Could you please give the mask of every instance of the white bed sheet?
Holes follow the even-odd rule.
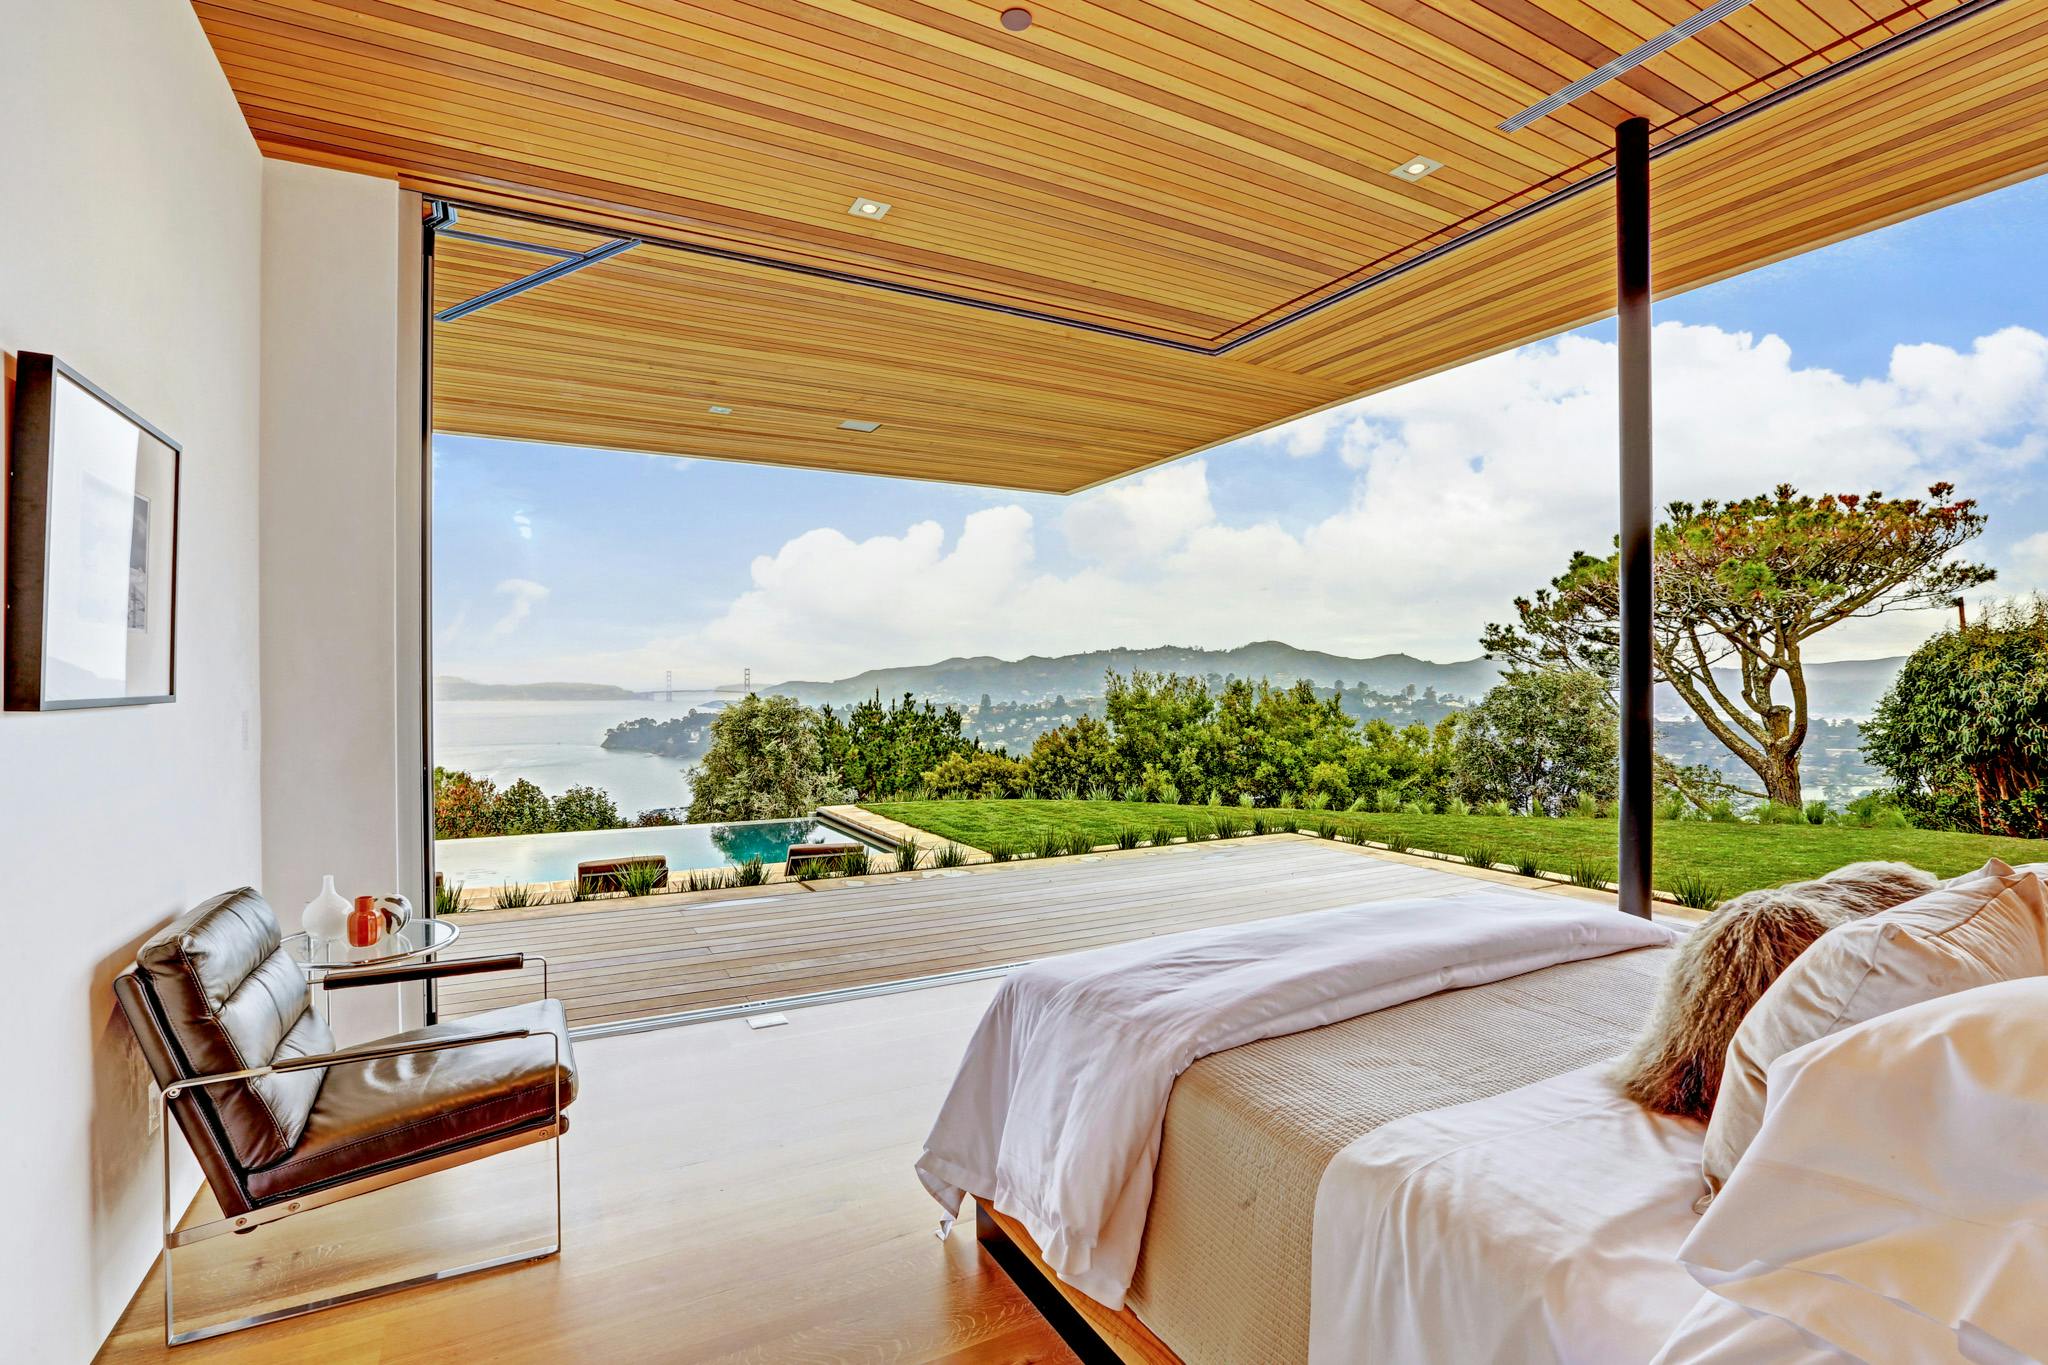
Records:
[[[1310,1365],[1476,1365],[1494,1363],[1636,1365],[1650,1360],[1702,1294],[1674,1254],[1695,1224],[1703,1124],[1650,1113],[1617,1092],[1603,1062],[1490,1098],[1402,1118],[1382,1126],[1337,1154],[1319,1185],[1313,1228]]]

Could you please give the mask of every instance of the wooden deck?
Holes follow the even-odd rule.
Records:
[[[588,1026],[1007,965],[1051,955],[1193,928],[1313,911],[1366,900],[1448,895],[1472,889],[1472,874],[1300,836],[1282,836],[924,873],[914,876],[778,886],[727,899],[664,897],[610,904],[620,907],[473,922],[467,915],[455,957],[523,950],[549,959],[552,994],[565,1002],[572,1025]],[[532,997],[538,983],[529,978],[477,977],[444,983],[439,1003],[443,1017],[455,1017]],[[1534,885],[1502,873],[1488,879]]]

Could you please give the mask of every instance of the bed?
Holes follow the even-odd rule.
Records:
[[[1083,1319],[1094,1359],[1275,1364],[1308,1360],[1311,1233],[1318,1187],[1333,1156],[1389,1121],[1506,1093],[1618,1054],[1634,1034],[1656,990],[1674,931],[1557,897],[1490,891],[1453,902],[1383,903],[1192,935],[1044,963],[1012,979],[989,1012],[919,1167],[941,1204],[972,1191],[983,1241],[1049,1314]],[[1101,1114],[1068,1095],[1112,1072],[1120,1111],[1149,1065],[1167,1068],[1150,1167],[1140,1146],[1102,1158],[1107,1171],[1143,1166],[1150,1177],[1102,1204],[1135,1205],[1142,1239],[1127,1277],[1113,1273],[1114,1216],[1080,1234],[1060,1214],[1005,1192],[1074,1182],[1082,1153],[1018,1121],[1029,1088],[1056,1074],[1058,1120],[1098,1141]],[[1077,1017],[1090,1022],[1064,1041],[1032,1031]],[[1044,1161],[1035,1174],[1005,1175],[1019,1149]],[[1235,983],[1222,1001],[1198,983],[1213,977]],[[1333,992],[1322,983],[1356,973],[1358,989]],[[1133,1031],[1146,1038],[1131,1056],[1112,1061]],[[1252,998],[1262,1002],[1256,1022],[1240,1016]],[[1248,972],[1260,975],[1259,990],[1236,988]],[[1406,953],[1411,968],[1376,970]],[[1284,1003],[1267,1007],[1276,981]],[[1138,1121],[1119,1111],[1109,1124]]]
[[[1720,1126],[1652,1113],[1619,1092],[1611,1065],[1652,999],[1676,935],[1640,920],[1499,895],[1353,908],[1161,939],[1039,964],[1013,975],[989,1006],[917,1168],[949,1212],[970,1191],[981,1241],[1088,1362],[1160,1365],[1524,1364],[1825,1365],[1898,1359],[2003,1365],[2048,1359],[2048,1080],[2048,897],[2034,874],[1998,869],[1833,931],[1787,969],[1742,1027],[1787,1028],[1772,1003],[1839,980],[1845,1009],[1880,985],[1901,993],[1930,944],[1945,951],[1921,996],[1822,1027],[1769,1062],[1762,1119],[1732,1175],[1708,1197],[1703,1158]]]

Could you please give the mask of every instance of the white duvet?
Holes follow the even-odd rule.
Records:
[[[1046,960],[1010,974],[980,1023],[917,1166],[920,1180],[952,1217],[967,1194],[981,1195],[1021,1221],[1060,1278],[1110,1308],[1120,1308],[1138,1257],[1167,1101],[1175,1078],[1199,1057],[1259,1040],[1329,1024],[1445,990],[1483,984],[1560,963],[1673,942],[1674,931],[1606,907],[1538,893],[1488,889],[1450,898],[1385,901],[1164,937]]]

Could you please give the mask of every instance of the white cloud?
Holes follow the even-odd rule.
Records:
[[[2011,592],[2048,592],[2048,530],[2029,536],[2015,544],[2006,555],[2008,571],[2001,575],[2000,587]]]
[[[493,635],[501,637],[511,634],[529,619],[535,607],[549,597],[550,589],[544,585],[528,579],[506,579],[496,585],[495,593],[511,599],[504,613],[492,628]]]
[[[533,522],[527,513],[521,511],[513,513],[512,520],[516,532],[522,539],[530,541],[533,537]]]
[[[1113,560],[1155,557],[1183,543],[1192,532],[1213,523],[1217,516],[1210,501],[1205,464],[1198,459],[1174,463],[1079,496],[1064,510],[1063,527],[1070,548],[1079,556]]]
[[[967,654],[1019,655],[1166,643],[1227,646],[1267,637],[1346,654],[1404,650],[1441,659],[1472,657],[1481,625],[1506,616],[1512,598],[1549,580],[1573,549],[1605,550],[1615,528],[1615,353],[1612,344],[1574,336],[1490,358],[1078,497],[1046,528],[1016,504],[971,513],[953,536],[935,520],[861,540],[820,527],[753,561],[750,588],[709,621],[613,656],[557,661],[578,676],[651,677],[670,666],[696,677],[817,678]],[[1861,380],[1801,365],[1783,339],[1667,322],[1656,330],[1658,500],[1742,497],[1787,481],[1811,491],[1915,493],[1948,478],[1992,511],[1995,544],[2028,528],[2011,524],[2013,500],[2029,496],[2048,446],[2048,336],[2013,327],[1958,350],[1932,344],[1897,347],[1885,375]],[[1290,497],[1295,527],[1234,519],[1211,500],[1211,470],[1270,451],[1332,453],[1331,463],[1261,466]],[[1834,658],[1907,649],[1942,620],[1936,613],[1888,617],[1831,632],[1823,653]],[[2023,538],[2002,563],[2012,587],[2048,583],[2048,532]],[[1041,561],[1039,537],[1057,528],[1072,561],[1054,570]],[[517,599],[501,630],[523,621],[533,602]]]

